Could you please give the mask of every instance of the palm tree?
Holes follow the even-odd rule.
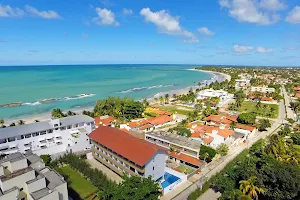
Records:
[[[258,199],[258,193],[260,194],[264,194],[265,191],[261,188],[258,187],[254,185],[257,178],[256,176],[252,176],[247,180],[242,180],[238,183],[240,183],[240,189],[243,193],[243,194],[247,195],[252,198]]]
[[[18,125],[24,125],[25,123],[25,121],[23,120],[19,120],[18,123]]]
[[[16,124],[14,123],[12,123],[8,126],[13,127],[11,126],[16,126]]]
[[[142,104],[143,102],[144,107],[148,107],[149,105],[149,101],[148,103],[147,99],[143,99]]]
[[[1,127],[3,126],[4,122],[4,120],[2,119],[0,119],[0,123]]]
[[[154,100],[156,103],[159,101],[157,97],[155,97]]]
[[[169,94],[165,94],[165,103],[168,104],[169,102]]]
[[[39,120],[35,120],[36,123],[40,121]]]
[[[165,97],[161,96],[160,95],[159,100],[162,106],[164,103],[164,98]]]

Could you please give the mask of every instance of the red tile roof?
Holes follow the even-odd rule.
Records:
[[[144,125],[140,127],[139,126],[139,130],[143,130],[151,128],[153,126],[150,124],[146,124]]]
[[[263,97],[262,96],[261,101],[272,101],[274,99],[271,97]]]
[[[151,118],[149,118],[148,121],[153,125],[161,125],[166,123],[169,122],[173,121],[173,120],[170,116],[166,115],[162,115],[157,117]]]
[[[214,139],[214,137],[210,136],[206,137],[203,137],[202,140],[205,144],[210,144]]]
[[[139,121],[129,122],[128,121],[128,126],[131,128],[135,128],[143,126],[147,124],[149,124],[149,122],[145,119],[143,119]]]
[[[241,124],[237,124],[235,127],[239,129],[242,129],[251,131],[255,130],[255,127],[245,125]]]
[[[186,155],[181,153],[171,152],[170,155],[171,156],[177,159],[182,160],[182,161],[187,162],[196,166],[199,166],[200,168],[201,162],[200,160],[193,157],[189,156]]]
[[[300,98],[300,92],[299,92],[297,93],[296,93],[295,97]]]
[[[234,132],[230,130],[226,129],[218,129],[218,133],[217,134],[225,138],[229,137],[229,136],[233,135]]]
[[[153,110],[149,112],[154,113],[158,115],[166,115],[170,116],[173,114],[171,113],[166,111],[158,110]]]
[[[229,115],[224,116],[220,115],[211,115],[207,117],[203,120],[207,121],[211,121],[219,123],[227,124],[231,124],[233,122],[237,122],[237,116]]]
[[[144,140],[139,139],[118,129],[107,126],[101,126],[95,130],[88,135],[93,140],[115,152],[140,166],[144,166],[157,152],[161,150],[164,151],[164,149],[156,145],[151,143]]]

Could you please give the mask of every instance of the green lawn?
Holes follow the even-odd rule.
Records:
[[[176,168],[182,172],[182,173],[189,174],[193,172],[194,170],[194,169],[185,165],[181,165],[178,167]]]
[[[68,166],[64,166],[66,167],[59,168],[58,171],[62,176],[64,176],[68,184],[69,195],[74,199],[78,199],[80,197],[82,199],[89,199],[89,197],[97,192],[98,190],[95,186],[91,184],[92,183],[83,177],[77,172],[70,167]]]
[[[277,118],[279,111],[279,106],[275,104],[261,104],[260,108],[257,108],[256,105],[258,103],[248,101],[244,101],[238,111],[243,112],[252,112],[256,113],[257,116],[268,117],[273,118]],[[271,115],[267,115],[270,113],[270,109],[273,108],[275,109]],[[269,108],[264,109],[264,105],[265,105]]]
[[[170,112],[176,114],[174,113],[178,114],[182,114],[187,115],[187,114],[192,112],[194,110],[191,108],[179,106],[160,106],[160,110],[162,110]]]

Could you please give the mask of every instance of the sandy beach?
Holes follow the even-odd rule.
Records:
[[[213,74],[213,76],[210,80],[202,81],[204,84],[201,86],[191,86],[176,90],[173,90],[165,92],[158,93],[156,94],[152,97],[147,99],[150,103],[154,103],[154,98],[157,98],[166,94],[170,95],[171,98],[173,94],[180,95],[185,94],[189,93],[188,92],[191,88],[195,90],[195,89],[200,88],[205,86],[205,84],[209,84],[216,81],[221,82],[225,80],[230,80],[231,76],[227,74],[216,72],[203,70],[193,69],[186,69],[188,70],[208,73]],[[35,120],[43,121],[51,119],[51,113],[43,113],[43,114],[28,116],[29,117],[19,118],[15,119],[5,120],[5,125],[7,126],[12,123],[14,122],[16,123],[20,120],[24,120],[26,124],[33,123],[35,122]],[[85,108],[75,109],[71,109],[71,111],[76,113],[78,114],[82,114],[83,110],[93,111],[93,107],[87,107]],[[64,110],[65,113],[69,110]]]

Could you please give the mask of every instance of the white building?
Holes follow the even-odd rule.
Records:
[[[235,85],[235,89],[237,90],[241,90],[245,89],[250,86],[250,79],[236,79],[238,80],[234,80],[236,81]]]
[[[220,102],[219,103],[220,105],[224,104],[227,100],[232,99],[234,95],[227,92],[223,90],[205,89],[207,90],[203,90],[198,93],[197,99],[204,99],[209,98],[216,97],[220,98]]]
[[[163,177],[166,166],[167,155],[165,149],[144,140],[135,137],[116,128],[105,126],[101,126],[94,131],[88,136],[91,138],[92,146],[93,157],[100,162],[121,176],[127,175],[130,176],[140,176],[147,177],[151,176],[155,180]]]
[[[82,115],[73,116],[45,121],[17,126],[4,128],[0,129],[0,154],[9,154],[19,152],[24,153],[30,150],[38,155],[48,154],[51,155],[58,154],[66,152],[77,152],[86,150],[90,149],[90,143],[88,135],[94,128],[94,119],[88,116]]]
[[[45,166],[45,165],[38,155],[30,153],[24,155],[18,152],[7,156],[0,161],[0,200],[68,200],[68,195],[67,184],[63,177],[55,171]]]
[[[265,86],[261,87],[251,87],[250,91],[252,92],[256,92],[269,93],[275,92],[275,88],[269,88]]]

